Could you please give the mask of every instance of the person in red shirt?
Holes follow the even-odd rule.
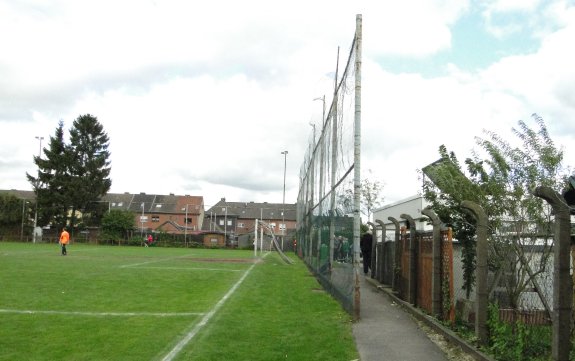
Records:
[[[70,237],[69,233],[67,232],[65,226],[62,231],[60,236],[59,243],[61,245],[61,249],[62,255],[67,255],[67,252],[66,245],[69,243]]]

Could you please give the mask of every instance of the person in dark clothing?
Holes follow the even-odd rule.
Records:
[[[373,238],[371,233],[367,232],[362,235],[360,241],[360,248],[362,253],[363,261],[363,266],[364,274],[367,274],[371,266],[372,243]]]

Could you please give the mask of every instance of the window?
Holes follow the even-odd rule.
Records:
[[[156,204],[156,208],[161,208],[162,206],[162,204]]]
[[[224,220],[222,219],[219,220],[219,225],[222,226],[224,225]]]
[[[227,226],[232,226],[232,220],[227,220]]]
[[[238,222],[238,227],[242,228],[245,227],[244,223],[240,222],[239,224]]]
[[[279,225],[279,229],[281,230],[285,230],[286,228],[286,224],[284,223],[280,223]]]
[[[185,218],[184,220],[184,224],[185,222],[188,226],[192,224],[193,223],[192,220],[194,219],[190,218],[185,219],[187,218]]]
[[[156,215],[152,215],[152,222],[158,222],[161,220],[159,219],[160,217]]]

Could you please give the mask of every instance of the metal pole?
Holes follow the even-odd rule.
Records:
[[[187,249],[187,234],[188,212],[188,204],[186,204],[185,217],[185,231],[184,229],[185,235],[184,239],[185,241],[185,246]]]
[[[258,224],[258,220],[256,217],[254,227],[254,256],[257,257],[257,244],[258,240],[257,233]]]
[[[24,220],[24,213],[26,200],[24,199],[23,198],[22,212],[22,216],[21,233],[20,240],[21,242],[23,238]]]
[[[282,212],[282,221],[284,229],[283,228],[282,237],[282,252],[283,250],[283,244],[286,231],[285,218],[285,185],[286,175],[287,157],[288,151],[286,150],[280,153],[284,155],[284,170],[283,191]]]
[[[361,224],[360,207],[361,197],[360,193],[361,189],[361,105],[361,75],[362,53],[362,14],[357,14],[356,19],[355,50],[355,103],[354,126],[354,228],[353,232],[354,238],[354,264],[355,282],[354,315],[358,320],[360,316],[360,300],[359,259],[360,228]]]
[[[142,210],[141,221],[141,238],[143,239],[144,217],[144,202],[142,202],[141,206]]]
[[[34,222],[33,239],[33,243],[37,242],[36,241],[36,232],[38,213],[38,191],[39,181],[40,171],[38,168],[38,177],[36,187],[36,202],[35,213]],[[41,156],[42,144],[42,140],[45,138],[41,136],[35,136],[35,138],[39,140],[39,153],[38,157],[40,160]]]

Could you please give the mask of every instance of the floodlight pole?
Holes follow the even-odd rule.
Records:
[[[40,171],[38,167],[38,177],[36,186],[36,202],[35,213],[34,222],[33,239],[33,243],[37,242],[36,241],[36,232],[38,213],[38,190]],[[36,137],[34,138],[39,140],[39,153],[38,157],[40,160],[41,156],[42,144],[42,140],[45,138],[41,136],[34,136]]]
[[[286,150],[280,153],[284,155],[284,168],[283,187],[283,191],[282,212],[282,221],[284,229],[283,228],[282,237],[282,252],[283,250],[284,244],[283,246],[284,240],[284,238],[286,233],[285,214],[285,185],[286,175],[287,157],[288,151]]]
[[[20,240],[21,242],[23,238],[24,222],[24,217],[25,207],[25,203],[27,203],[28,202],[24,199],[22,199],[22,216],[21,233]]]
[[[184,232],[185,236],[184,238],[185,244],[186,249],[187,247],[187,236],[188,218],[188,204],[186,204],[185,215],[185,227]]]
[[[144,220],[144,210],[145,204],[143,201],[141,205],[142,210],[141,221],[141,237],[143,240],[143,236]]]

